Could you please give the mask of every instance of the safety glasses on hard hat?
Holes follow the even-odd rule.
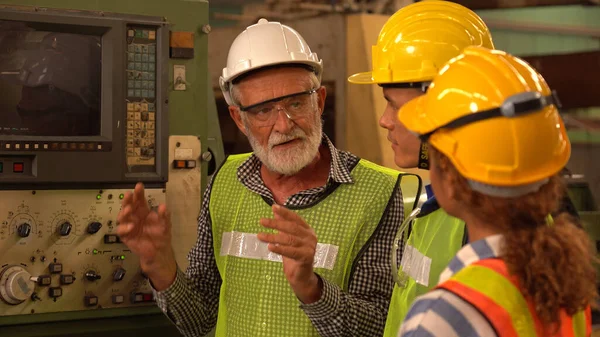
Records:
[[[561,105],[556,92],[552,91],[551,95],[544,96],[539,92],[524,92],[508,97],[500,107],[469,114],[455,119],[426,133],[417,135],[422,142],[427,142],[430,137],[436,132],[441,129],[451,129],[460,127],[480,121],[492,118],[501,117],[513,118],[536,112],[550,105],[554,105],[560,109]]]
[[[271,126],[276,123],[280,110],[284,112],[287,117],[291,120],[295,120],[307,117],[315,111],[315,104],[311,96],[318,90],[313,88],[306,91],[291,94],[279,97],[255,104],[247,106],[239,106],[239,110],[246,112],[249,120],[256,126]]]

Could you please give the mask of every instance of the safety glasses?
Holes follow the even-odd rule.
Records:
[[[240,110],[246,112],[249,120],[256,126],[273,126],[277,120],[278,116],[280,110],[284,112],[287,117],[291,120],[295,120],[307,117],[315,111],[315,106],[314,101],[311,96],[316,93],[317,89],[311,89],[306,91],[295,93],[247,106],[239,106]]]

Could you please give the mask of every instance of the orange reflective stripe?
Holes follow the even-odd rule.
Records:
[[[505,262],[498,258],[492,258],[488,259],[480,260],[471,265],[477,265],[486,267],[493,270],[499,274],[510,280],[512,283],[516,285],[515,279],[509,274],[508,269]]]
[[[535,306],[533,302],[528,300],[527,303],[529,311],[531,314],[533,318],[535,326],[535,329],[538,336],[545,336],[546,334],[546,330],[543,324],[539,319],[535,310]]]
[[[462,298],[473,305],[483,313],[488,319],[499,336],[504,337],[519,337],[514,328],[511,315],[502,307],[496,304],[484,295],[473,289],[454,280],[449,280],[440,285],[440,287],[448,290]]]
[[[584,312],[585,314],[586,332],[586,337],[588,337],[592,335],[592,319],[591,308],[589,305]]]
[[[560,313],[560,324],[561,324],[560,328],[559,333],[556,337],[575,337],[572,317],[566,314],[565,310],[561,310]]]

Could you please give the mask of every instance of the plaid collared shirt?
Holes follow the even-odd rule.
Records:
[[[379,336],[383,334],[389,302],[393,288],[393,282],[390,265],[390,252],[394,238],[403,218],[403,205],[401,191],[398,187],[396,193],[390,198],[387,209],[380,221],[380,228],[369,242],[363,254],[356,259],[357,266],[353,275],[349,282],[349,288],[347,292],[323,278],[323,290],[321,300],[311,304],[299,304],[320,334],[325,337],[342,336]],[[220,289],[222,281],[215,261],[209,204],[212,180],[208,185],[204,195],[201,214],[199,218],[197,243],[188,256],[190,264],[185,274],[179,269],[174,282],[167,290],[155,293],[158,306],[174,323],[184,336],[203,336],[212,330],[216,324],[217,319]],[[331,154],[331,161],[328,182],[323,186],[302,191],[288,198],[284,205],[298,207],[311,204],[340,184],[353,184],[351,172],[360,159],[353,154],[336,149],[325,135],[322,143],[327,146]],[[272,201],[273,195],[263,182],[260,173],[261,161],[253,155],[238,168],[237,178],[247,189]]]

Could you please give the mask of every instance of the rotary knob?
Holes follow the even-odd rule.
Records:
[[[101,277],[97,272],[93,270],[90,270],[85,273],[85,275],[86,279],[93,282],[94,281],[101,279]]]
[[[12,265],[5,268],[0,275],[0,298],[9,305],[16,305],[22,303],[31,297],[34,292],[35,287],[34,283],[30,280],[32,276],[27,270],[20,266],[16,266]]]
[[[87,230],[87,232],[90,234],[94,234],[98,232],[101,229],[102,225],[100,222],[92,222],[88,225]]]
[[[72,227],[71,223],[67,222],[62,223],[59,228],[59,234],[62,236],[67,236],[70,234]]]
[[[18,234],[21,238],[25,238],[29,236],[31,232],[31,225],[27,223],[22,223],[24,224],[19,225],[17,229]]]
[[[115,281],[115,282],[123,280],[124,277],[126,273],[126,270],[122,268],[119,268],[115,270],[113,274],[113,281]]]

